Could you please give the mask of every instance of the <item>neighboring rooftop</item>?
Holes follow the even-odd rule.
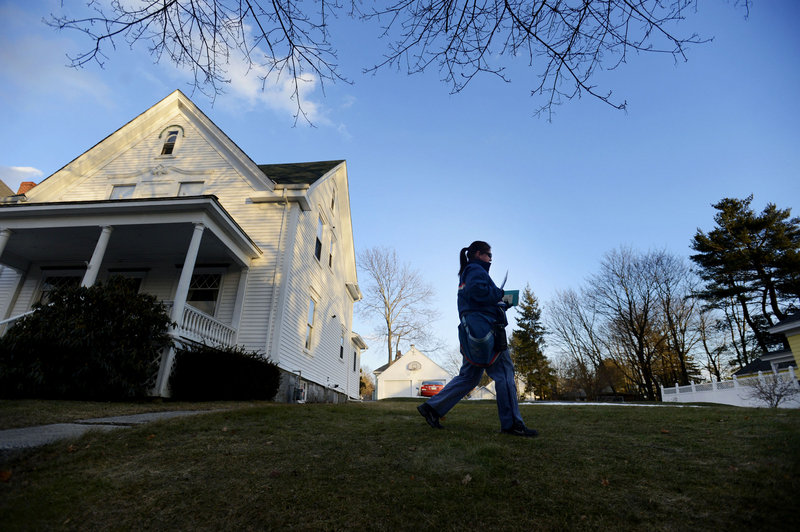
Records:
[[[335,167],[345,161],[342,160],[335,160],[333,161],[324,161],[297,163],[271,164],[258,165],[259,168],[265,175],[278,184],[287,185],[311,185]]]
[[[773,372],[773,362],[777,361],[774,369],[781,370],[791,367],[797,367],[796,363],[790,350],[783,350],[781,351],[766,353],[757,359],[744,366],[733,374],[737,376],[744,376],[758,373],[760,371],[764,373]]]

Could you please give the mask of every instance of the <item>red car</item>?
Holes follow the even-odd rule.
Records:
[[[433,396],[439,393],[443,388],[445,384],[445,380],[430,380],[426,381],[423,381],[420,390],[420,395],[428,397]]]

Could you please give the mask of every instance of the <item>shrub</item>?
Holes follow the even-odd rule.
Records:
[[[0,340],[0,396],[8,398],[50,398],[100,400],[127,400],[146,396],[158,369],[161,351],[172,342],[168,333],[171,322],[165,306],[153,296],[136,293],[125,278],[116,277],[90,287],[64,288],[51,292],[48,304],[35,304],[33,313],[17,321]]]
[[[186,344],[176,348],[176,356],[172,374],[170,378],[171,395],[173,399],[193,401],[208,400],[272,400],[277,392],[280,381],[280,372],[277,365],[256,351],[247,351],[243,346],[223,347],[214,347],[203,344]]]

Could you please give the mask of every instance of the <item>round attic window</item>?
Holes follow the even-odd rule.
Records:
[[[422,366],[421,366],[420,362],[416,361],[412,361],[408,363],[407,368],[408,370],[413,371],[420,370]]]

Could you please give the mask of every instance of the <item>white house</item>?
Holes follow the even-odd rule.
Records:
[[[216,344],[238,344],[268,355],[284,372],[277,400],[340,400],[359,397],[359,358],[366,345],[352,330],[353,303],[360,299],[351,222],[346,161],[258,165],[180,91],[175,91],[26,192],[0,199],[0,320],[7,324],[23,314],[53,287],[70,284],[89,285],[115,274],[138,280],[139,289],[167,302],[177,326],[174,336]],[[164,353],[154,393],[167,396],[173,353]]]
[[[485,386],[479,386],[472,390],[469,395],[469,399],[478,400],[496,400],[496,385],[494,379]],[[525,385],[523,378],[520,376],[516,376],[515,380],[518,398],[527,401],[535,401],[537,397],[535,393],[533,392],[524,393]]]
[[[451,377],[448,372],[428,357],[411,345],[410,350],[389,364],[384,365],[373,372],[376,378],[376,385],[375,396],[377,400],[393,397],[419,397],[422,382],[428,380],[440,380],[449,381]]]

